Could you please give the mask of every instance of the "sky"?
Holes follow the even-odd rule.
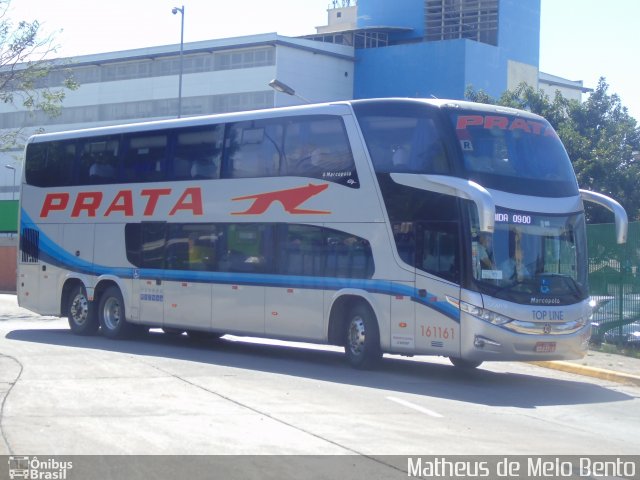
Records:
[[[65,0],[60,2],[49,0],[12,0],[8,16],[14,20],[39,20],[44,32],[53,34],[58,48],[54,57],[65,57],[180,43],[180,14],[172,15],[172,7],[184,5],[184,41],[188,42],[272,32],[287,36],[294,36],[315,33],[315,27],[327,24],[327,9],[332,0],[177,0]],[[640,0],[541,0],[540,71],[574,80],[583,80],[586,87],[595,88],[600,77],[606,77],[610,94],[617,94],[632,116],[640,122],[640,60],[638,26],[640,15]]]

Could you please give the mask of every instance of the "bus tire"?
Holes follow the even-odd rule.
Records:
[[[81,284],[72,289],[67,299],[65,307],[64,315],[67,316],[69,325],[72,332],[77,335],[82,335],[86,336],[93,335],[98,331],[100,325],[95,310],[95,306],[87,297],[86,289]]]
[[[197,342],[200,341],[214,340],[218,340],[224,335],[223,333],[206,331],[198,330],[187,330],[186,332],[189,339]]]
[[[184,330],[172,327],[162,327],[163,332],[168,335],[173,336],[179,336],[186,332]]]
[[[482,361],[474,361],[460,358],[456,357],[449,357],[449,359],[454,366],[458,368],[469,370],[474,369],[478,367],[482,364]]]
[[[345,351],[347,359],[351,366],[360,369],[368,369],[374,367],[380,360],[382,356],[382,351],[380,347],[380,337],[378,325],[375,316],[369,307],[360,303],[350,309],[345,325]]]
[[[103,335],[112,339],[121,339],[129,337],[136,332],[136,326],[126,321],[124,303],[122,295],[118,287],[114,286],[109,286],[103,293],[100,298],[98,312],[98,316]]]

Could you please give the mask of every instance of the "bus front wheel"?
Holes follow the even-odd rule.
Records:
[[[455,367],[463,369],[474,369],[478,367],[482,364],[482,361],[475,361],[463,359],[455,357],[449,357],[450,361]]]
[[[68,298],[65,310],[65,315],[67,316],[70,328],[73,333],[79,335],[92,335],[96,333],[99,327],[99,323],[93,303],[89,301],[85,289],[81,284],[73,288]]]
[[[375,316],[368,307],[362,304],[358,304],[350,310],[346,323],[345,340],[345,351],[347,359],[354,368],[365,369],[371,368],[377,364],[382,356],[379,331]]]
[[[125,316],[125,310],[123,298],[119,288],[112,286],[104,291],[100,298],[98,313],[99,322],[103,333],[106,337],[114,339],[126,338],[132,335],[135,330],[135,326],[126,321]]]

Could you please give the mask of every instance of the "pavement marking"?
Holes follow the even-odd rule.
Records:
[[[389,400],[417,411],[425,414],[435,418],[444,418],[444,416],[434,411],[415,404],[408,401],[404,400],[394,397],[385,397]]]

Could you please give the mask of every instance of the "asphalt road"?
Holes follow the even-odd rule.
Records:
[[[640,388],[518,363],[490,363],[473,372],[459,371],[445,359],[429,358],[416,360],[389,356],[376,371],[356,371],[347,366],[339,350],[225,337],[221,340],[195,343],[185,336],[170,336],[156,331],[135,341],[113,341],[100,337],[72,336],[64,320],[25,316],[0,317],[0,454],[97,455],[139,454],[210,455],[244,454],[301,455],[333,454],[384,455],[496,454],[503,455],[640,455]]]

